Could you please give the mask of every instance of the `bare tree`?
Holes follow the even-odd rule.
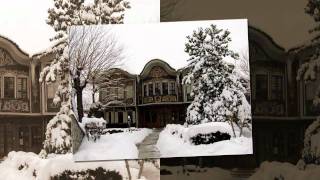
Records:
[[[87,84],[91,82],[95,85],[96,78],[103,72],[116,66],[120,63],[123,58],[123,48],[117,42],[111,31],[104,30],[101,26],[79,26],[77,27],[71,27],[69,35],[69,50],[70,68],[70,72],[72,79],[72,86],[75,90],[76,94],[78,118],[79,122],[81,122],[83,115],[82,93]]]

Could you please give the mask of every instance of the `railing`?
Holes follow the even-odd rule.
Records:
[[[156,96],[144,97],[143,99],[143,103],[153,103],[168,102],[177,102],[177,97],[174,95],[166,95],[162,96]]]
[[[253,115],[258,116],[268,116],[272,115],[281,116],[285,115],[285,105],[284,101],[273,101],[269,100],[271,101],[255,101],[255,102],[252,107],[253,111]]]
[[[0,112],[30,112],[30,108],[29,101],[28,99],[0,99]]]

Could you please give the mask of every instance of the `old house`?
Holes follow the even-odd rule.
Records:
[[[42,147],[42,143],[44,139],[46,124],[58,110],[58,107],[52,103],[52,102],[57,86],[54,84],[49,85],[39,84],[39,76],[43,67],[50,62],[51,55],[46,56],[39,59],[32,58],[25,52],[20,49],[18,45],[6,37],[0,36],[0,157],[2,157],[12,150],[19,151],[17,150],[39,152]]]

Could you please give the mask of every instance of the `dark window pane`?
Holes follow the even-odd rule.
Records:
[[[147,85],[144,85],[144,96],[147,96]]]
[[[256,99],[259,100],[267,100],[268,98],[268,76],[266,75],[256,75]]]
[[[174,95],[176,91],[175,90],[175,84],[176,83],[172,82],[170,84],[170,93],[168,94],[173,95]]]
[[[153,96],[153,84],[149,84],[149,96]]]
[[[168,83],[167,82],[163,82],[162,85],[162,89],[163,95],[168,95]]]
[[[41,146],[42,144],[41,134],[40,129],[39,127],[33,127],[31,128],[32,142],[32,146]]]
[[[15,77],[4,77],[4,98],[14,98],[15,87],[14,78]]]
[[[123,123],[123,112],[118,112],[118,123]]]
[[[161,91],[160,86],[161,84],[158,82],[156,82],[155,85],[155,95],[158,95],[156,96],[161,95]]]
[[[271,78],[271,99],[276,100],[282,100],[283,98],[283,77],[279,75],[273,75]]]
[[[111,125],[112,120],[111,122],[112,119],[112,117],[111,113],[113,112],[108,112],[109,118],[109,122]]]

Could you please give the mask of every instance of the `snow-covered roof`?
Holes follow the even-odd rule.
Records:
[[[267,57],[270,57],[270,60],[277,61],[286,61],[286,53],[285,49],[275,42],[269,35],[262,31],[254,27],[250,26],[249,27],[248,31],[249,37],[249,43],[251,43],[250,45],[254,44],[259,44],[262,48],[265,54],[269,56]]]
[[[29,65],[30,63],[30,61],[29,54],[22,50],[15,42],[4,36],[0,35],[0,47],[1,47],[7,50],[14,59],[14,60],[20,64],[25,65]]]
[[[120,73],[125,75],[131,78],[134,78],[138,75],[130,73],[127,71],[123,69],[119,68],[110,68],[112,69],[108,69],[107,72],[108,73],[120,72]]]
[[[168,74],[172,75],[176,75],[176,73],[177,71],[173,68],[166,62],[160,59],[153,59],[149,61],[144,67],[141,73],[140,72],[140,77],[143,78],[147,76],[152,68],[156,66],[159,66],[163,68],[167,71]]]

